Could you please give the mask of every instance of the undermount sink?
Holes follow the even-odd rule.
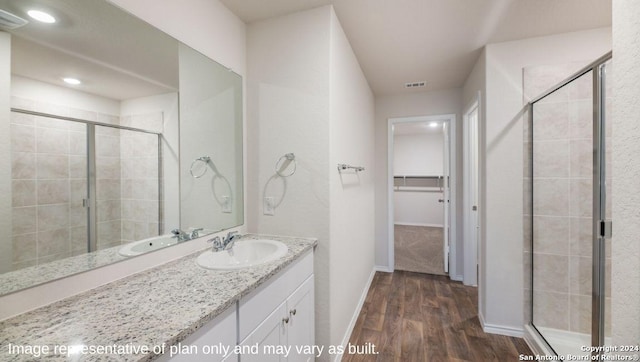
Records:
[[[142,254],[176,244],[178,239],[171,235],[162,235],[160,236],[154,237],[134,242],[129,243],[120,248],[118,252],[120,255],[128,257]]]
[[[209,269],[224,270],[239,269],[253,266],[273,261],[280,258],[286,254],[288,250],[287,246],[281,242],[267,239],[249,239],[236,242],[232,249],[215,252],[209,250],[199,255],[196,261],[199,266]]]

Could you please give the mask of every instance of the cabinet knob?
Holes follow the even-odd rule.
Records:
[[[282,319],[284,323],[287,323],[287,325],[289,321],[289,317],[286,317]]]
[[[296,315],[297,310],[295,309],[289,311],[290,315]]]

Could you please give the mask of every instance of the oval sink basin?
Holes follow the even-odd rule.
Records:
[[[209,269],[225,270],[238,269],[249,267],[269,262],[277,259],[285,255],[288,250],[287,246],[281,242],[267,239],[257,239],[253,240],[249,239],[236,242],[234,246],[231,250],[215,252],[209,250],[199,255],[196,261],[199,266]]]
[[[159,249],[169,246],[177,244],[177,238],[173,237],[173,235],[162,235],[155,237],[145,239],[127,244],[120,248],[118,252],[120,255],[129,257],[138,255],[142,254]]]

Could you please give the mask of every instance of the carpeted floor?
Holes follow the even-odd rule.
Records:
[[[444,271],[443,231],[443,227],[434,227],[395,225],[395,238],[394,243],[395,265],[395,269],[414,272],[442,275],[447,275]]]

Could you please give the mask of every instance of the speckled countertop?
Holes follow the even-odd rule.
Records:
[[[126,278],[21,315],[0,322],[0,361],[72,360],[95,361],[147,361],[155,358],[155,354],[85,354],[79,360],[53,353],[55,346],[105,346],[120,348],[146,346],[151,349],[162,344],[171,345],[181,341],[309,250],[317,243],[314,239],[253,235],[246,235],[245,238],[267,238],[281,241],[288,246],[288,253],[276,261],[245,269],[224,271],[207,270],[197,266],[195,260],[201,251]],[[12,354],[9,346],[31,348],[30,353]],[[42,348],[48,346],[50,351],[37,357],[34,348]]]

